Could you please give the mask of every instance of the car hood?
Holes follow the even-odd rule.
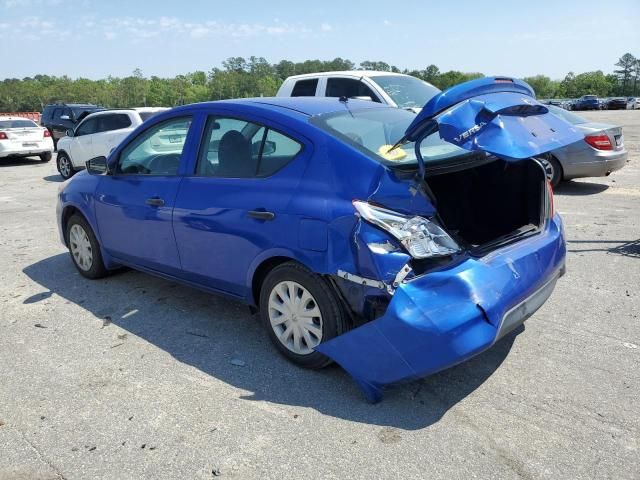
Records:
[[[437,131],[443,140],[470,151],[484,151],[508,160],[516,160],[534,157],[582,139],[583,135],[576,127],[550,113],[548,108],[536,100],[532,88],[526,83],[520,80],[501,77],[489,77],[462,83],[440,93],[427,102],[407,129],[402,141],[418,141]]]

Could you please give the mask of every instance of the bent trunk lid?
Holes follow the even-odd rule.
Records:
[[[433,97],[423,108],[405,132],[403,140],[416,142],[437,131],[443,140],[470,151],[482,151],[496,155],[509,161],[513,161],[538,156],[582,139],[583,135],[572,125],[550,113],[548,108],[535,100],[534,93],[530,86],[521,80],[499,77],[488,77],[459,84]],[[418,153],[421,171],[424,171],[424,165]]]

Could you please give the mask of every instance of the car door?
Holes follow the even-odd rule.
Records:
[[[193,153],[190,147],[191,115],[170,118],[153,124],[116,150],[110,161],[110,174],[102,177],[95,192],[95,210],[102,245],[108,253],[120,262],[172,275],[180,275],[181,266],[172,225],[172,214],[177,191],[181,180],[180,169]]]
[[[93,156],[108,156],[111,151],[130,133],[132,124],[129,114],[123,112],[117,113],[103,114],[98,117],[98,126],[97,131],[98,135],[94,136],[92,148]]]
[[[56,140],[66,135],[67,126],[62,118],[64,116],[70,116],[72,111],[68,108],[61,108],[63,107],[55,109],[52,116],[50,128],[52,133],[53,138]]]
[[[312,149],[306,140],[256,122],[221,115],[209,117],[206,123],[194,173],[185,177],[179,188],[174,211],[174,229],[184,272],[186,279],[226,293],[242,297],[246,297],[248,269],[258,255],[271,249],[297,243],[297,219],[287,214],[286,209],[306,164],[305,159]]]
[[[86,161],[94,157],[92,144],[94,135],[96,134],[98,125],[98,117],[88,117],[78,125],[69,144],[69,155],[75,168],[83,167],[85,165]]]

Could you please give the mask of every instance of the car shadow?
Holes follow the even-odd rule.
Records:
[[[40,164],[43,163],[38,157],[10,157],[6,158],[0,158],[0,168],[6,167],[26,165]]]
[[[600,193],[608,189],[610,187],[605,184],[580,181],[579,182],[573,181],[567,181],[559,184],[554,190],[554,194],[572,196],[592,195]]]
[[[61,183],[65,181],[65,180],[61,175],[57,174],[58,175],[51,175],[44,177],[43,176],[43,180],[50,182],[54,182]]]
[[[569,245],[568,251],[572,253],[599,252],[603,252],[633,258],[640,258],[640,239],[630,241],[624,240],[568,240],[567,242]],[[579,247],[581,245],[586,245],[588,248],[571,248],[574,244]],[[609,247],[598,247],[599,244],[614,245]]]
[[[246,307],[238,302],[206,293],[132,270],[126,270],[98,281],[86,280],[77,273],[68,255],[64,253],[47,258],[24,268],[24,273],[46,290],[24,300],[24,304],[34,304],[56,295],[91,312],[96,326],[96,336],[104,333],[104,328],[115,325],[163,350],[178,360],[245,392],[240,398],[247,401],[265,401],[279,404],[313,408],[323,414],[358,422],[409,430],[421,429],[437,422],[445,413],[486,381],[503,362],[511,348],[517,335],[525,330],[522,326],[484,353],[460,365],[420,380],[392,387],[386,391],[382,402],[374,405],[368,403],[356,385],[344,371],[335,365],[319,371],[300,369],[281,357],[270,343],[256,315],[251,315]],[[118,352],[127,349],[118,345]]]

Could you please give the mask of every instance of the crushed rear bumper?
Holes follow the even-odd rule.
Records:
[[[467,257],[456,265],[420,276],[398,287],[384,315],[321,345],[316,349],[339,363],[356,381],[371,402],[380,401],[384,385],[426,376],[464,361],[491,347],[495,342],[518,326],[534,313],[552,293],[557,280],[564,272],[566,249],[560,217],[556,216],[539,235],[495,251],[482,258]]]

